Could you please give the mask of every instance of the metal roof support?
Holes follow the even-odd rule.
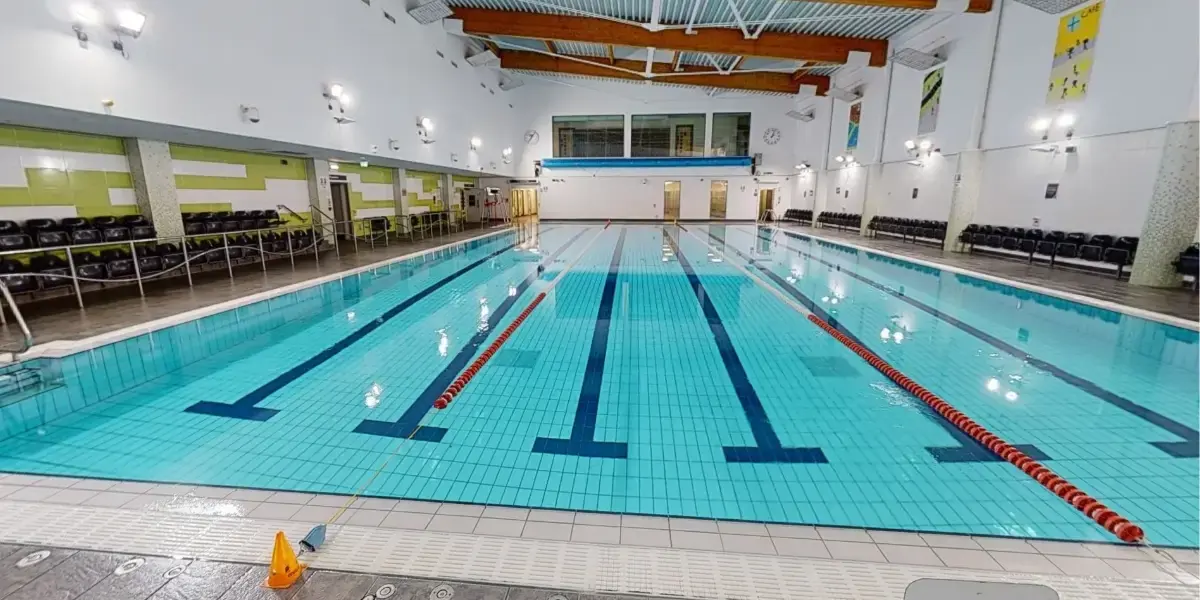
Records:
[[[751,37],[753,39],[758,39],[764,29],[771,21],[777,12],[784,4],[786,0],[776,0],[775,2],[766,16],[758,25]]]
[[[689,35],[695,35],[694,27],[697,16],[701,8],[705,4],[706,0],[694,0],[693,7],[685,33]]]
[[[751,39],[751,36],[748,30],[745,22],[737,6],[736,0],[726,0],[730,8],[734,15],[737,24],[746,39]]]

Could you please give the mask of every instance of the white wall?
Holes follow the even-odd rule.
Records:
[[[499,91],[495,69],[475,69],[466,63],[461,39],[446,35],[439,24],[420,26],[407,15],[401,0],[374,0],[371,5],[343,0],[208,0],[201,2],[139,0],[136,6],[148,16],[143,36],[126,42],[128,61],[109,48],[113,36],[99,28],[89,31],[92,42],[81,49],[70,27],[70,0],[6,2],[0,25],[0,53],[6,57],[0,70],[0,98],[99,113],[102,99],[114,99],[113,114],[128,118],[347,151],[350,159],[370,155],[370,147],[377,144],[380,155],[438,166],[475,169],[497,163],[497,173],[506,172],[499,153],[506,146],[520,146],[522,129],[513,117],[518,111],[512,94]],[[336,125],[322,96],[323,85],[339,81],[353,98],[348,113],[357,123]],[[420,115],[435,120],[437,143],[425,146],[416,137],[414,124]],[[241,121],[240,106],[256,105],[262,120],[256,125]],[[479,153],[468,151],[470,137],[479,136],[485,143]],[[388,138],[399,140],[399,150],[388,149]],[[116,0],[96,0],[101,7],[116,6]],[[383,10],[395,17],[395,24],[384,19]],[[451,152],[461,155],[459,162],[451,162]]]
[[[1029,127],[1035,119],[1056,114],[1044,101],[1059,18],[1010,0],[1004,0],[992,81],[986,88],[991,45],[990,15],[958,15],[928,19],[892,41],[895,49],[910,47],[926,50],[942,47],[946,56],[941,108],[936,131],[927,136],[945,156],[928,159],[924,167],[909,167],[903,141],[916,138],[923,72],[896,65],[893,70],[884,136],[882,129],[887,70],[878,68],[847,69],[834,81],[844,87],[860,85],[864,95],[859,147],[854,156],[861,162],[870,162],[882,143],[882,205],[875,211],[880,215],[944,220],[948,217],[957,153],[980,139],[984,158],[983,192],[975,215],[976,222],[1028,226],[1036,216],[1045,228],[1137,235],[1144,219],[1157,170],[1163,138],[1161,128],[1168,122],[1196,118],[1200,51],[1196,25],[1200,18],[1200,4],[1193,0],[1106,0],[1088,98],[1065,108],[1078,116],[1075,138],[1079,153],[1072,155],[1036,152],[1029,149],[1043,142]],[[862,205],[854,174],[835,170],[822,176],[830,211],[858,212]],[[844,153],[848,105],[834,100],[832,136],[827,158]],[[1047,183],[1059,183],[1057,199],[1044,198]],[[987,108],[981,136],[976,124],[986,97]],[[1056,133],[1049,141],[1062,143],[1063,136]],[[913,186],[920,189],[918,199],[911,198]],[[834,196],[836,186],[844,188],[841,197]],[[843,197],[848,184],[852,198]]]
[[[791,180],[772,176],[752,177],[744,169],[725,168],[719,169],[605,169],[594,171],[572,170],[547,170],[541,179],[540,216],[547,219],[664,219],[664,182],[680,181],[680,219],[709,219],[712,180],[727,180],[726,220],[754,220],[757,216],[757,196],[759,188],[775,188],[781,211],[785,206],[783,198],[790,194]]]
[[[681,219],[708,219],[711,179],[729,180],[726,219],[755,219],[757,211],[757,193],[760,188],[775,188],[778,212],[790,207],[796,184],[796,148],[804,143],[812,144],[811,133],[798,131],[796,121],[785,114],[797,106],[793,98],[730,93],[709,96],[699,88],[633,85],[581,79],[553,82],[526,76],[526,85],[517,90],[522,105],[528,107],[521,115],[520,129],[538,131],[539,140],[518,150],[515,162],[521,177],[533,177],[533,161],[553,156],[552,120],[554,116],[624,114],[628,126],[632,115],[740,112],[751,112],[750,154],[764,154],[758,177],[751,176],[748,168],[602,169],[592,171],[545,169],[542,174],[541,217],[552,219],[663,219],[663,182],[671,180],[681,181]],[[780,130],[782,138],[776,145],[767,145],[763,140],[764,131],[773,127]]]

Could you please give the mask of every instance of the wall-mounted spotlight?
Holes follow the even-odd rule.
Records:
[[[905,148],[910,151],[916,149],[917,145],[915,141],[910,139],[905,141],[904,144]]]
[[[359,166],[363,168],[365,168],[369,167],[369,163],[367,160],[363,160],[359,162]]]
[[[333,171],[337,171],[340,170],[340,166],[338,163],[330,161],[329,164],[329,170]]]
[[[835,161],[839,163],[843,163],[846,162],[846,157],[841,155],[839,155],[835,157]]]
[[[470,146],[471,150],[477,150],[481,148],[482,144],[482,140],[478,137],[472,137],[470,140]]]
[[[513,149],[510,147],[506,147],[502,152],[502,159],[505,164],[511,164],[512,160]]]
[[[923,151],[929,151],[932,147],[932,143],[929,139],[924,139],[919,142],[918,147]]]
[[[429,117],[419,117],[416,124],[418,136],[424,144],[430,144],[435,141],[433,137],[434,123]]]
[[[399,140],[392,138],[388,138],[388,145],[389,149],[393,151],[397,151],[400,149],[400,145]]]
[[[143,31],[147,18],[145,14],[128,8],[120,10],[108,17],[91,2],[84,1],[72,5],[70,9],[71,14],[72,28],[81,47],[86,47],[89,37],[87,29],[104,25],[116,33],[117,39],[112,41],[112,48],[121,53],[123,57],[128,58],[122,37],[138,38]]]
[[[1043,142],[1049,139],[1051,131],[1055,127],[1062,130],[1065,137],[1069,140],[1074,136],[1074,127],[1077,121],[1076,115],[1069,112],[1060,112],[1054,117],[1041,117],[1037,119],[1032,123],[1031,128],[1033,132],[1041,134],[1041,139]]]

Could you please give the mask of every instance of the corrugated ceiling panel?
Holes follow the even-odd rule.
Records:
[[[593,57],[607,57],[606,45],[577,42],[555,42],[555,46],[560,54]]]
[[[523,70],[511,70],[512,72],[550,80],[560,80],[565,82],[576,81],[616,82],[632,86],[647,85],[643,83],[634,82],[629,80],[565,74]],[[651,82],[650,85],[683,88],[697,91],[702,93],[706,92],[726,96],[755,95],[782,96],[792,96],[787,94],[746,90],[729,90],[696,86],[691,86],[659,82]]]

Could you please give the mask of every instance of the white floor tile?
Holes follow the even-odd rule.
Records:
[[[616,514],[608,514],[579,512],[575,514],[574,523],[578,525],[587,525],[611,527],[619,527],[621,523],[621,516]]]
[[[250,512],[247,516],[251,518],[257,518],[279,520],[291,520],[303,506],[294,504],[286,504],[265,502],[260,504]]]
[[[387,528],[392,528],[422,530],[426,528],[432,519],[434,515],[426,513],[416,513],[392,511],[382,521],[381,526]]]
[[[468,504],[444,503],[437,510],[437,515],[443,515],[467,517],[481,517],[485,506]]]
[[[940,548],[949,548],[979,550],[983,548],[970,537],[963,535],[935,534],[922,533],[921,536],[929,546]]]
[[[621,531],[619,527],[611,527],[591,525],[581,525],[577,524],[573,526],[571,537],[571,541],[576,542],[583,542],[613,544],[619,544],[621,537]]]
[[[1068,575],[1095,577],[1112,577],[1118,574],[1116,570],[1101,559],[1092,557],[1067,556],[1063,555],[1047,555],[1048,559],[1061,570]]]
[[[818,539],[791,538],[773,537],[772,540],[778,554],[784,556],[790,556],[816,558],[832,558],[824,543]]]
[[[848,528],[840,528],[818,527],[815,529],[822,539],[828,541],[857,542],[864,543],[873,543],[872,539],[865,530]]]
[[[821,539],[815,527],[807,526],[770,524],[766,525],[769,535],[774,538]]]
[[[1012,538],[984,537],[971,538],[982,548],[989,551],[997,551],[1023,553],[1037,553],[1037,549],[1032,546],[1024,540]]]
[[[529,509],[509,507],[489,506],[483,510],[482,516],[486,518],[517,520],[522,521],[526,520],[530,513]]]
[[[998,551],[989,551],[989,555],[1007,571],[1023,573],[1061,574],[1062,572],[1045,556],[1038,554]]]
[[[635,515],[621,515],[621,527],[641,529],[654,529],[669,530],[669,519],[662,517],[655,517]]]
[[[533,521],[553,523],[574,523],[576,513],[569,511],[564,511],[537,509],[532,509],[526,519],[528,521]]]
[[[1053,555],[1083,557],[1095,557],[1082,544],[1070,542],[1044,541],[1038,540],[1029,540],[1029,544],[1031,545],[1041,553],[1047,555]]]
[[[926,565],[933,566],[943,566],[943,563],[930,548],[923,546],[906,545],[878,544],[877,546],[888,562],[896,564]]]
[[[670,529],[674,531],[686,531],[697,532],[718,533],[719,531],[715,520],[698,519],[676,518],[668,518]]]
[[[664,529],[646,529],[621,527],[620,543],[623,545],[629,545],[659,547],[671,547],[671,531]]]
[[[872,543],[833,541],[825,541],[825,544],[832,557],[836,559],[871,562],[887,562],[887,560],[878,547]]]
[[[102,491],[82,503],[85,505],[99,507],[120,507],[138,497],[138,494],[121,492],[107,491]]]
[[[80,504],[99,493],[98,491],[66,488],[68,489],[61,489],[49,497],[46,501],[54,503],[71,504]]]
[[[1159,568],[1158,563],[1137,560],[1103,559],[1106,563],[1122,575],[1126,577],[1140,580],[1173,582],[1177,581],[1173,575]]]
[[[248,501],[262,502],[273,496],[275,492],[260,490],[244,490],[240,489],[231,492],[225,497],[226,499]]]
[[[476,517],[454,515],[438,514],[433,517],[426,529],[432,531],[439,531],[457,533],[472,533],[479,519]]]
[[[351,506],[356,509],[363,509],[389,511],[394,510],[397,504],[396,500],[377,498],[358,498]]]
[[[769,536],[769,533],[765,525],[761,523],[718,521],[717,523],[718,531],[723,534],[754,536]]]
[[[951,567],[986,570],[1003,570],[1001,566],[984,551],[958,548],[932,548],[945,565]]]
[[[305,505],[315,497],[314,494],[291,492],[276,492],[267,498],[267,502]]]
[[[721,535],[714,533],[683,531],[671,531],[672,543],[672,547],[685,549],[722,551]]]
[[[522,538],[528,538],[544,540],[567,541],[571,539],[571,534],[573,525],[568,523],[555,523],[549,522],[527,521],[522,534]]]
[[[526,523],[521,520],[490,518],[480,518],[474,530],[474,534],[513,537],[521,537],[523,529]]]
[[[868,531],[868,534],[872,540],[878,544],[884,544],[908,546],[927,546],[923,538],[917,533],[892,531]]]
[[[722,542],[723,549],[728,552],[735,552],[759,554],[775,554],[777,553],[770,537],[763,536],[741,535],[732,535],[724,533],[720,535]]]

